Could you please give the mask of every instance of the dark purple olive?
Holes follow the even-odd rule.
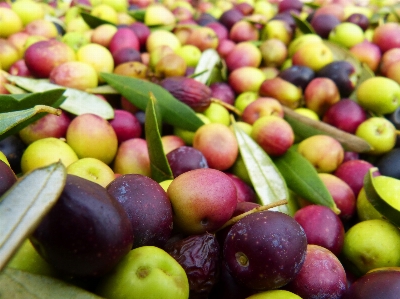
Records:
[[[313,28],[316,33],[317,34],[321,37],[325,39],[328,39],[330,33],[339,23],[340,25],[340,20],[335,16],[332,14],[318,14],[320,15],[315,15],[312,19],[310,24]]]
[[[21,172],[21,158],[26,146],[22,140],[18,135],[12,135],[5,138],[0,141],[0,151],[6,156],[9,163],[10,163],[10,167],[11,167],[15,174],[17,174]]]
[[[233,278],[240,284],[252,289],[259,290],[264,290],[280,288],[292,280],[299,272],[305,260],[307,245],[307,240],[306,235],[302,227],[293,218],[286,214],[280,212],[270,211],[261,211],[246,216],[233,225],[226,236],[223,248],[223,257]]]
[[[219,17],[218,21],[224,25],[228,30],[230,30],[234,24],[243,19],[244,15],[243,14],[240,10],[235,8],[231,8],[223,12],[221,16]]]
[[[315,76],[315,72],[310,68],[306,66],[296,65],[294,65],[280,72],[279,77],[299,87],[304,91],[308,84]]]
[[[16,183],[17,179],[16,175],[10,167],[4,161],[0,160],[0,196],[1,196]]]
[[[166,157],[167,159],[174,177],[176,177],[185,172],[196,169],[203,168],[208,168],[207,160],[203,154],[198,150],[192,147],[188,146],[180,146],[167,154]]]
[[[132,228],[127,214],[119,203],[107,193],[106,189],[96,183],[74,175],[67,175],[66,184],[58,200],[36,229],[30,238],[36,250],[48,263],[63,273],[80,277],[96,277],[101,276],[108,272],[131,250],[133,242]]]
[[[349,22],[353,23],[357,25],[364,31],[366,31],[368,28],[370,24],[369,18],[364,14],[360,13],[353,13],[345,20],[348,22]]]
[[[132,248],[136,248],[142,246],[152,246],[163,247],[171,235],[173,222],[172,217],[172,207],[168,197],[165,191],[157,182],[150,178],[139,174],[125,174],[112,181],[107,187],[108,193],[119,202],[127,213],[132,227],[135,238]]]

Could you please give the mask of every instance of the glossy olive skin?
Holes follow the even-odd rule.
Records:
[[[7,190],[13,186],[13,185],[17,180],[17,178],[13,171],[5,162],[0,160],[0,196],[2,196]]]
[[[292,280],[300,270],[305,260],[307,245],[306,235],[302,227],[291,217],[281,212],[269,211],[263,211],[248,215],[233,225],[225,239],[223,250],[223,256],[226,263],[231,274],[238,283],[255,290],[262,290],[275,289],[283,286]]]
[[[167,159],[174,177],[176,177],[183,173],[194,169],[203,168],[208,168],[208,164],[206,159],[202,152],[190,146],[180,146],[167,154],[166,157]]]
[[[96,277],[101,276],[111,270],[132,247],[133,241],[132,228],[128,216],[120,204],[108,194],[106,190],[98,184],[77,176],[68,174],[65,186],[58,200],[36,229],[30,238],[36,250],[47,262],[63,273],[79,277]]]
[[[343,297],[343,299],[395,299],[399,298],[400,280],[400,271],[392,270],[388,269],[386,270],[370,272],[359,278],[354,282],[350,286]]]
[[[152,179],[146,176],[138,174],[127,174],[118,177],[109,184],[106,188],[109,194],[119,202],[127,213],[133,230],[134,237],[133,248],[144,246],[152,246],[163,247],[171,235],[173,222],[172,207],[168,197],[166,193],[158,183]]]

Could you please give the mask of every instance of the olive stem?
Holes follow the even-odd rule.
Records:
[[[229,220],[221,227],[215,232],[217,232],[229,226],[234,224],[246,216],[254,213],[259,212],[266,210],[268,210],[275,207],[287,204],[289,202],[285,199],[284,199],[269,204],[254,208],[255,209],[250,210],[232,218]]]
[[[228,110],[233,112],[238,116],[242,116],[242,112],[232,105],[220,100],[216,98],[211,98],[211,102],[217,103],[218,104],[224,107]]]

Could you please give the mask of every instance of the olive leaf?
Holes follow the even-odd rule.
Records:
[[[201,75],[194,77],[194,79],[204,84],[208,83],[213,73],[214,68],[220,63],[221,63],[221,59],[219,55],[216,50],[212,49],[208,49],[202,52],[202,54],[194,71],[194,75],[195,74],[201,73]]]
[[[1,140],[9,136],[17,133],[23,128],[45,114],[45,113],[49,113],[57,115],[61,115],[61,110],[49,106],[41,105],[36,105],[35,107],[23,110],[8,112],[4,113],[0,113],[0,140]]]
[[[173,179],[173,175],[170,167],[165,155],[162,144],[160,130],[162,121],[160,113],[158,111],[157,100],[151,92],[150,97],[147,106],[145,116],[146,114],[145,123],[145,133],[150,160],[151,174],[152,179],[158,182],[161,182],[165,180]]]
[[[364,188],[366,195],[367,199],[375,208],[379,212],[391,222],[396,226],[400,226],[400,211],[391,205],[380,195],[375,186],[374,183],[373,173],[379,170],[375,168],[371,168],[364,178]]]
[[[69,88],[64,88],[65,90],[64,95],[66,98],[64,102],[59,106],[64,110],[76,115],[87,113],[92,113],[100,116],[106,119],[112,119],[114,116],[114,111],[112,107],[109,103],[94,95],[77,89]],[[35,93],[48,91],[63,88],[63,87],[44,80],[28,78],[10,75],[7,75],[7,80],[14,83],[18,86],[24,89]]]
[[[345,150],[361,153],[369,152],[373,148],[365,140],[353,134],[348,133],[335,127],[321,121],[317,121],[310,118],[302,115],[298,113],[287,107],[283,107],[284,111],[284,118],[291,126],[293,130],[297,137],[301,140],[314,135],[318,135],[322,134],[331,136],[340,142]]]
[[[241,156],[243,160],[253,186],[259,198],[260,204],[267,205],[282,200],[288,200],[289,196],[289,192],[285,180],[282,176],[272,160],[262,148],[233,121],[233,127],[239,147]],[[289,214],[287,205],[281,205],[273,209]]]
[[[119,75],[108,73],[102,73],[101,76],[105,81],[129,101],[141,110],[145,111],[149,98],[149,94],[151,91],[157,100],[157,101],[163,121],[173,126],[179,127],[191,131],[196,131],[200,126],[204,124],[203,122],[190,107],[176,99],[172,94],[162,87],[154,83],[136,78]]]
[[[48,91],[35,93],[13,94],[4,94],[0,95],[0,113],[10,112],[20,110],[22,110],[34,107],[36,105],[41,105],[50,106],[56,108],[60,106],[65,99],[66,98],[62,96],[66,89],[54,89]]]
[[[92,29],[93,29],[101,25],[106,24],[114,25],[115,26],[113,23],[103,19],[97,17],[86,12],[81,12],[81,15],[86,24]]]
[[[281,156],[273,158],[273,161],[285,180],[289,188],[297,195],[315,204],[318,204],[326,206],[332,209],[335,213],[339,214],[340,213],[331,195],[319,176],[312,164],[305,158],[292,146],[292,147],[288,149],[286,153]]]
[[[0,294],[1,298],[24,299],[30,298],[51,299],[57,298],[58,299],[100,299],[103,298],[78,287],[67,283],[61,280],[52,277],[44,276],[6,267],[0,274]]]
[[[0,270],[3,268],[12,255],[40,222],[44,216],[56,202],[62,191],[65,184],[66,176],[66,171],[65,167],[61,162],[57,162],[45,167],[39,168],[32,171],[25,175],[12,186],[0,199],[0,262]]]
[[[291,14],[295,22],[298,29],[304,34],[315,34],[315,31],[308,21],[302,19],[297,15],[294,13]]]
[[[128,10],[128,12],[127,13],[137,21],[144,22],[145,17],[146,9],[139,9],[135,10]]]

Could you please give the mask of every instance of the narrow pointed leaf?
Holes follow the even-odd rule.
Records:
[[[0,140],[5,138],[8,136],[18,133],[21,129],[25,127],[29,124],[35,121],[39,118],[48,113],[59,115],[61,114],[61,110],[48,106],[40,105],[28,109],[4,113],[0,113]]]
[[[298,29],[304,34],[315,34],[315,31],[308,21],[302,19],[297,15],[294,13],[291,14],[296,24]]]
[[[85,12],[81,12],[81,15],[86,24],[92,29],[93,29],[103,24],[110,24],[115,26],[116,25],[108,21],[97,17]]]
[[[7,268],[0,273],[0,290],[1,298],[24,299],[55,299],[53,298],[62,299],[100,299],[102,298],[76,286],[67,283],[61,280],[54,278],[35,274],[11,268]]]
[[[119,92],[109,85],[102,85],[97,87],[88,89],[86,91],[93,94],[119,94]]]
[[[267,205],[280,200],[288,200],[289,196],[289,192],[284,179],[270,158],[264,150],[248,135],[235,123],[233,124],[234,131],[239,145],[240,153],[245,165],[254,188],[262,205]],[[287,205],[281,205],[273,209],[289,214]]]
[[[106,119],[112,119],[114,116],[114,111],[111,105],[107,102],[94,95],[77,89],[69,88],[65,88],[64,96],[66,96],[66,100],[59,107],[75,115],[80,115],[86,113],[92,113],[100,116]],[[50,83],[43,80],[40,80],[9,75],[8,74],[7,79],[12,82],[28,91],[36,93],[63,88],[62,86]]]
[[[0,199],[0,262],[0,269],[2,269],[7,262],[22,243],[36,227],[44,216],[56,202],[62,191],[66,180],[66,170],[61,162],[57,162],[45,167],[34,170],[24,176],[11,187]]]
[[[31,108],[37,105],[41,105],[50,106],[56,108],[60,106],[65,99],[66,98],[62,96],[66,89],[55,89],[47,91],[35,93],[13,94],[6,94],[0,95],[0,113],[9,112]]]
[[[376,209],[378,211],[384,216],[391,222],[397,226],[400,226],[400,211],[394,207],[383,198],[379,193],[374,185],[374,180],[373,173],[379,170],[376,168],[371,168],[364,178],[364,189],[366,193],[366,196],[368,200]]]
[[[203,83],[203,84],[207,84],[208,83],[210,79],[214,69],[221,61],[221,59],[218,53],[213,49],[208,49],[202,52],[202,54],[195,69],[194,74],[202,73],[201,74],[201,75],[194,78],[196,80]]]
[[[295,150],[292,146],[286,153],[279,157],[275,157],[273,160],[276,166],[284,178],[289,188],[299,196],[315,204],[318,204],[326,206],[332,209],[335,213],[339,214],[339,211],[331,195],[322,181],[319,177],[317,172],[310,162]]]
[[[149,153],[151,170],[151,176],[155,181],[160,182],[166,180],[173,179],[173,175],[170,167],[165,155],[161,139],[160,129],[161,121],[161,117],[159,113],[157,113],[157,101],[153,94],[150,93],[150,98],[148,102],[146,110],[145,127],[145,132],[148,149]]]
[[[286,121],[288,121],[297,137],[301,139],[301,140],[314,135],[319,135],[321,134],[328,135],[334,138],[339,141],[345,150],[361,153],[369,152],[372,148],[370,144],[363,139],[353,134],[348,133],[328,124],[321,121],[317,121],[309,118],[298,113],[287,107],[284,107],[284,117]]]
[[[189,106],[181,102],[165,89],[154,83],[131,77],[107,73],[102,73],[101,76],[106,82],[118,91],[129,101],[144,112],[146,109],[149,98],[149,94],[151,91],[157,100],[157,101],[163,121],[171,125],[191,131],[195,131],[204,123]]]

